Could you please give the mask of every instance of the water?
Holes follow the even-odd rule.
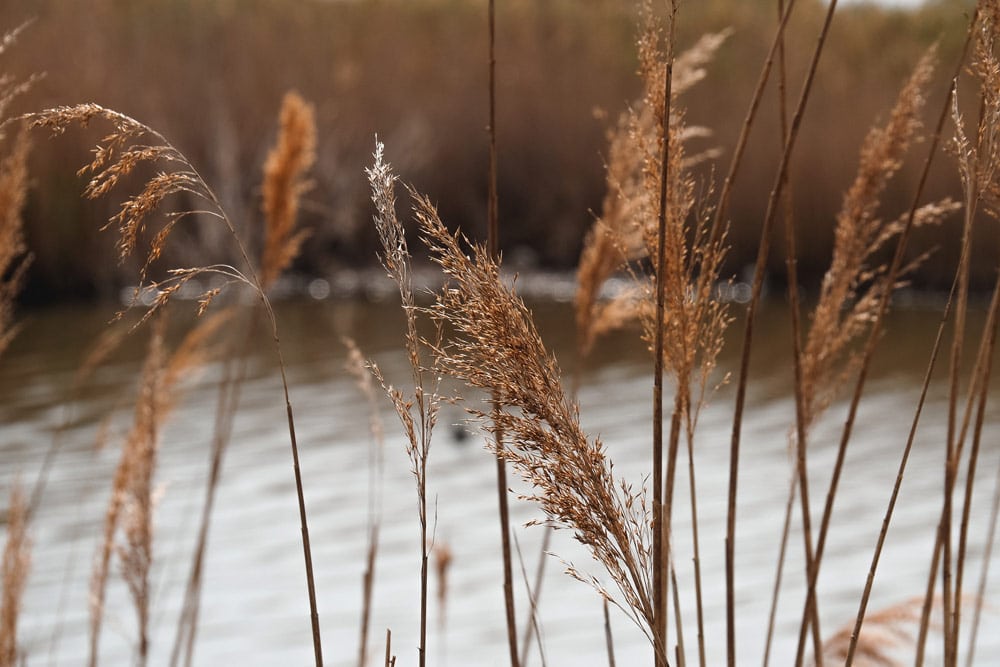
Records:
[[[0,478],[4,499],[15,478],[31,484],[54,437],[62,446],[32,528],[33,556],[18,636],[30,665],[80,664],[86,654],[88,623],[87,585],[118,456],[145,343],[135,337],[75,395],[73,375],[90,341],[110,314],[75,308],[34,313],[0,366]],[[195,662],[202,665],[310,664],[312,648],[297,510],[281,390],[271,351],[262,343],[254,353],[212,520]],[[409,376],[401,346],[402,318],[392,302],[326,301],[282,304],[279,314],[297,421],[327,663],[355,665],[368,515],[371,453],[366,402],[343,370],[342,335],[352,335],[392,382],[406,388]],[[435,543],[451,549],[444,613],[437,599],[439,582],[432,563],[429,665],[507,665],[493,462],[477,433],[465,438],[460,408],[445,405],[430,457],[429,482]],[[825,636],[853,619],[917,396],[938,315],[919,304],[895,315],[866,392],[838,495],[819,587],[819,605]],[[787,311],[769,304],[759,319],[740,463],[736,548],[737,653],[739,665],[760,664],[788,484],[787,431],[794,418],[787,347]],[[165,664],[173,639],[203,498],[220,366],[214,365],[189,382],[163,434],[159,457],[152,614],[152,664]],[[382,524],[369,652],[372,664],[381,664],[387,627],[400,665],[415,664],[419,610],[419,535],[414,484],[396,416],[381,395],[379,405],[387,433],[381,503]],[[873,611],[923,594],[941,496],[946,382],[939,372],[924,415],[869,606]],[[605,442],[619,474],[639,484],[648,473],[652,382],[647,353],[632,331],[607,338],[584,374],[580,398],[583,426]],[[725,657],[724,545],[733,388],[727,385],[713,396],[701,419],[695,453],[708,663],[723,664]],[[554,534],[541,600],[540,621],[547,665],[606,664],[601,604],[592,590],[562,574],[561,558],[602,578],[602,572],[564,530]],[[995,435],[1000,412],[989,405],[972,512],[966,592],[977,587],[1000,452]],[[804,594],[801,532],[792,534],[771,665],[792,664]],[[674,530],[689,662],[696,662],[686,458],[681,457]],[[102,664],[128,664],[134,658],[135,621],[126,590],[114,570],[101,648]],[[838,402],[817,426],[811,443],[811,487],[814,521],[818,520],[846,408]],[[530,505],[512,499],[511,510],[524,571],[514,564],[520,619],[528,606],[523,581],[533,579],[544,529],[520,527],[539,515]],[[569,368],[573,359],[570,306],[551,300],[533,304],[541,333]],[[649,645],[624,614],[611,610],[618,664],[648,664]],[[987,587],[987,611],[976,664],[1000,663],[1000,638],[996,637],[1000,576],[991,572]],[[720,368],[736,368],[737,344],[725,352]],[[100,431],[108,432],[106,447],[93,449]],[[534,648],[529,664],[541,664]]]

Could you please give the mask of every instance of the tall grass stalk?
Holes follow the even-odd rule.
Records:
[[[806,608],[814,603],[816,581],[832,507],[832,502],[847,445],[850,438],[870,364],[880,335],[892,292],[890,288],[879,294],[862,356],[858,366],[858,373],[838,451],[817,542],[816,565],[809,574]],[[892,258],[884,277],[885,285],[894,286],[903,270],[903,259],[911,233],[919,215],[920,205],[930,168],[940,140],[945,121],[949,113],[955,86],[951,86],[930,141],[928,153],[915,190],[911,207],[899,231]],[[801,664],[804,639],[804,629],[800,634],[797,664]],[[960,70],[969,44],[967,40],[956,71]],[[917,649],[919,665],[921,649],[918,639]],[[860,615],[863,622],[863,609]]]
[[[863,623],[867,620],[866,613],[878,566],[903,480],[903,476],[906,469],[915,439],[917,428],[925,403],[932,376],[942,343],[945,326],[950,314],[953,292],[949,297],[944,310],[925,373],[920,394],[904,448],[886,512],[882,522],[871,564],[868,571],[866,582],[859,605],[859,609],[846,653],[846,666],[849,667],[853,662],[861,636]]]
[[[784,34],[797,0],[788,0],[781,15],[780,21],[770,45],[768,53],[759,75],[754,91],[747,109],[727,172],[721,187],[717,205],[715,208],[709,237],[714,241],[718,239],[724,231],[729,209],[732,188],[743,159],[751,130],[755,122],[775,58],[784,39]],[[784,131],[781,140],[784,146],[787,139]]]
[[[998,280],[991,302],[986,323],[984,327],[981,346],[974,369],[974,374],[979,376],[976,391],[978,395],[974,428],[966,473],[965,488],[959,529],[958,550],[956,558],[953,619],[946,619],[945,623],[952,622],[952,667],[957,667],[960,638],[960,623],[963,604],[963,581],[968,547],[969,525],[972,509],[973,493],[982,441],[982,434],[991,376],[993,355],[995,348],[1000,309],[1000,280]]]
[[[786,182],[782,199],[786,249],[786,272],[788,279],[789,308],[791,316],[794,393],[796,405],[797,443],[804,458],[805,446],[801,392],[801,332],[796,240],[791,182]],[[801,481],[807,481],[807,476],[802,474],[806,464],[803,459],[796,468],[798,475],[791,475],[789,494],[786,505],[767,629],[763,660],[764,667],[768,666],[773,636],[795,496]],[[780,135],[779,139],[783,149],[788,132],[786,52],[784,35],[780,30],[777,41],[778,75],[778,110]],[[807,566],[812,560],[811,530],[809,521],[803,514],[803,527]],[[804,512],[809,512],[808,487],[802,489],[802,507]],[[777,7],[779,26],[785,14],[785,0],[778,0]],[[814,654],[820,654],[819,647],[815,646]],[[818,644],[819,633],[813,633]]]
[[[580,261],[575,305],[577,328],[577,373],[573,384],[578,387],[580,370],[599,335],[638,316],[643,326],[643,336],[660,368],[659,383],[654,370],[654,395],[659,391],[660,418],[654,418],[654,430],[659,423],[660,460],[659,475],[654,465],[654,487],[664,490],[662,527],[656,531],[663,541],[664,569],[670,561],[669,544],[677,459],[681,435],[686,437],[695,576],[696,608],[700,635],[704,638],[696,493],[693,447],[699,412],[704,404],[728,319],[725,306],[714,299],[714,288],[725,251],[724,236],[712,242],[707,231],[708,213],[697,206],[692,166],[712,155],[712,150],[687,156],[683,142],[702,128],[687,128],[682,110],[674,99],[704,76],[704,67],[727,37],[729,32],[706,35],[688,50],[674,57],[669,46],[663,49],[664,29],[647,3],[646,24],[640,38],[640,70],[645,95],[620,120],[612,135],[607,172],[608,189],[601,215],[588,236]],[[668,372],[677,380],[666,461],[662,461],[662,407],[663,375]],[[617,269],[635,278],[635,287],[604,302],[598,299],[600,288]],[[637,277],[630,259],[649,258],[654,274],[650,279]],[[669,603],[667,569],[660,572],[665,606]],[[664,640],[663,660],[669,651]],[[662,251],[663,267],[657,264]]]
[[[500,524],[503,571],[503,586],[509,654],[512,667],[519,667],[519,660],[513,583],[508,493],[506,466],[503,456],[503,429],[496,429],[494,433],[496,452],[497,492]],[[495,0],[488,1],[489,80],[489,121],[488,128],[489,140],[487,252],[496,260],[499,256],[499,224],[497,178],[496,84],[496,17]],[[500,411],[501,406],[496,403],[494,410]]]
[[[209,532],[216,494],[221,478],[224,456],[231,440],[232,430],[239,404],[242,389],[246,376],[253,330],[251,326],[241,348],[236,348],[230,342],[230,349],[226,354],[223,376],[219,382],[213,433],[210,464],[195,549],[174,644],[171,651],[170,664],[173,667],[179,663],[183,651],[185,665],[190,665],[193,659],[195,640],[197,632],[205,553],[207,549]]]
[[[373,372],[392,402],[407,436],[407,452],[416,481],[421,544],[420,591],[420,636],[418,648],[418,664],[422,667],[426,664],[427,607],[428,587],[428,560],[432,546],[429,541],[427,501],[427,465],[433,430],[436,422],[441,400],[437,390],[438,377],[435,369],[428,383],[421,353],[422,339],[417,330],[417,307],[414,301],[410,265],[410,257],[404,229],[396,214],[394,188],[396,179],[389,164],[384,161],[384,146],[378,142],[374,155],[374,164],[367,172],[372,192],[372,200],[376,210],[375,225],[384,250],[380,259],[387,273],[397,286],[406,319],[406,332],[404,340],[413,382],[413,394],[408,397],[388,384],[377,365],[372,365]]]
[[[90,661],[96,663],[112,554],[117,554],[123,580],[127,585],[136,611],[138,639],[136,662],[145,665],[149,656],[149,614],[151,602],[150,570],[153,562],[153,533],[154,479],[162,430],[177,401],[179,384],[215,353],[209,343],[227,321],[226,313],[217,314],[203,320],[191,330],[173,353],[168,353],[163,339],[167,313],[164,308],[154,319],[148,349],[139,384],[132,426],[123,443],[121,456],[113,477],[112,492],[104,522],[103,539],[93,573],[91,586],[92,604]],[[116,544],[119,528],[123,534],[123,542]]]
[[[754,320],[761,296],[770,244],[770,235],[778,209],[778,202],[787,179],[788,168],[817,68],[837,5],[837,0],[831,0],[810,63],[800,96],[793,115],[763,222],[751,290],[751,298],[747,310],[733,421],[731,443],[726,540],[727,640],[727,665],[735,667],[736,656],[735,637],[735,548],[736,502],[741,433],[752,343]],[[791,12],[790,2],[785,13]]]
[[[654,357],[652,479],[653,489],[653,566],[655,667],[665,667],[667,663],[667,603],[666,598],[667,582],[664,578],[669,562],[669,517],[664,516],[663,443],[663,397],[667,263],[667,186],[669,182],[670,136],[670,104],[672,96],[674,33],[677,11],[677,1],[671,0],[668,21],[667,51],[664,63],[664,89],[660,119],[660,139],[661,143],[659,203],[657,218],[656,251]],[[668,454],[671,470],[676,451],[677,415],[675,411]],[[668,475],[668,483],[672,482],[672,475]]]
[[[944,612],[945,665],[952,667],[957,663],[957,645],[959,614],[958,586],[952,580],[954,564],[952,537],[953,493],[957,478],[965,431],[956,439],[956,423],[959,394],[959,378],[969,286],[969,269],[974,217],[981,203],[995,210],[994,179],[1000,164],[1000,94],[995,89],[1000,82],[1000,65],[995,52],[997,37],[1000,32],[1000,9],[993,2],[980,2],[979,7],[979,23],[971,68],[980,84],[979,119],[973,140],[968,139],[956,103],[953,114],[956,131],[955,143],[965,196],[965,216],[958,272],[958,293],[951,354],[947,452],[942,517],[938,539],[942,547],[942,592]],[[970,472],[978,454],[974,452],[970,460]],[[979,369],[978,363],[972,379],[978,380]],[[983,347],[988,344],[984,330]]]
[[[996,537],[997,527],[1000,522],[1000,465],[998,467],[993,486],[993,497],[987,533],[984,543],[984,549],[973,613],[969,635],[969,647],[966,657],[965,667],[973,667],[983,609],[986,603],[986,590]]]
[[[0,583],[2,587],[0,598],[0,664],[12,666],[19,663],[19,654],[17,642],[17,629],[21,606],[30,566],[31,543],[27,530],[28,520],[27,511],[28,507],[22,487],[16,483],[11,488],[6,517],[6,540],[0,565]]]
[[[471,386],[493,392],[502,410],[468,408],[487,430],[502,428],[507,437],[503,456],[532,488],[524,497],[538,504],[549,525],[568,528],[604,568],[620,596],[592,576],[568,564],[567,573],[593,586],[602,596],[618,605],[654,643],[651,579],[651,547],[654,540],[644,493],[617,479],[600,441],[589,441],[580,427],[577,411],[564,395],[559,367],[541,342],[525,304],[501,280],[498,266],[483,246],[474,245],[468,254],[461,238],[451,234],[441,222],[435,209],[426,198],[413,193],[415,210],[423,238],[449,281],[430,310],[435,320],[448,325],[453,335],[435,348],[436,361],[444,371]]]
[[[25,248],[22,212],[27,196],[28,177],[27,162],[29,143],[27,132],[20,130],[15,138],[9,152],[0,161],[0,358],[19,329],[14,320],[15,303],[30,259]],[[0,583],[2,590],[0,597],[0,665],[15,665],[18,661],[17,629],[22,600],[30,565],[31,547],[27,529],[34,498],[26,499],[19,482],[11,485],[6,516],[6,540],[0,565]],[[4,119],[6,107],[24,88],[0,72],[0,121]],[[23,27],[7,33],[0,40],[0,55],[15,38]],[[4,127],[0,124],[0,142],[5,139]]]
[[[358,667],[366,667],[367,663],[368,634],[371,616],[375,575],[381,525],[381,500],[384,471],[384,428],[376,406],[374,390],[371,380],[371,374],[358,346],[353,339],[345,338],[344,342],[348,352],[348,360],[344,367],[352,377],[369,406],[369,430],[371,441],[369,462],[368,545],[366,551],[366,561],[362,584],[362,608],[359,632],[359,648]]]
[[[260,259],[260,273],[264,289],[270,289],[297,254],[305,233],[294,229],[301,196],[308,186],[304,176],[314,162],[316,133],[313,108],[296,93],[290,91],[284,97],[280,114],[280,130],[277,143],[265,160],[262,190],[265,231],[265,240]],[[227,357],[224,378],[220,380],[211,457],[199,530],[177,633],[169,664],[177,665],[183,644],[186,665],[191,665],[197,628],[203,571],[203,563],[214,500],[220,480],[224,456],[229,444],[255,332],[250,322],[236,329],[247,332],[241,344],[233,344]]]

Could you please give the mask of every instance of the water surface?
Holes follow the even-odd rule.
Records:
[[[32,527],[33,558],[19,634],[30,665],[79,665],[87,648],[89,577],[145,347],[140,333],[75,391],[74,374],[90,342],[102,330],[112,311],[63,308],[28,314],[23,331],[0,365],[0,477],[4,496],[16,478],[30,485],[55,438],[61,447]],[[401,347],[402,318],[392,301],[333,300],[282,303],[279,315],[301,450],[326,659],[332,665],[355,665],[373,461],[366,402],[344,370],[343,335],[353,336],[393,383],[408,388],[409,374]],[[295,494],[282,395],[272,351],[264,338],[254,351],[212,522],[195,662],[202,665],[310,664],[312,648]],[[443,609],[438,600],[438,576],[431,574],[430,665],[507,665],[493,461],[477,433],[466,433],[461,408],[447,404],[435,435],[429,471],[435,545],[446,545],[452,554]],[[826,636],[853,619],[912,415],[938,316],[934,309],[916,303],[894,315],[866,392],[843,475],[819,586],[821,619]],[[788,314],[780,304],[769,304],[759,318],[740,464],[736,548],[737,652],[741,666],[760,664],[788,485],[787,432],[794,419],[788,349]],[[221,366],[214,365],[188,383],[162,437],[156,480],[160,498],[156,513],[152,652],[155,665],[169,657],[202,505]],[[387,627],[400,665],[415,664],[419,610],[419,533],[414,485],[398,422],[387,401],[379,400],[386,436],[380,501],[381,534],[370,645],[371,664],[381,664]],[[939,371],[920,428],[874,589],[871,610],[923,595],[941,501],[943,445],[946,434],[946,381]],[[621,476],[641,485],[648,474],[652,380],[648,354],[634,330],[605,339],[581,376],[581,419],[589,434],[601,437]],[[724,546],[733,389],[724,385],[703,411],[695,450],[708,664],[723,664],[725,657]],[[557,531],[551,544],[539,616],[547,665],[604,664],[601,604],[592,590],[562,574],[562,559],[606,579],[566,531]],[[1000,453],[996,435],[1000,412],[990,404],[975,487],[965,591],[978,586]],[[801,532],[793,532],[778,617],[772,665],[792,664],[804,594]],[[674,528],[689,662],[696,661],[687,462],[682,456]],[[134,657],[135,617],[116,571],[109,593],[101,664],[128,664]],[[819,516],[846,408],[837,402],[814,431],[810,453],[813,517]],[[568,371],[574,366],[571,308],[556,299],[532,303],[541,333]],[[522,566],[515,577],[521,619],[527,606],[523,581],[533,579],[544,529],[520,527],[539,515],[528,503],[511,501]],[[611,610],[618,664],[649,663],[648,643],[621,612]],[[996,611],[986,617],[976,664],[1000,664]],[[740,319],[719,368],[736,368]],[[995,609],[1000,599],[1000,575],[990,574],[986,591]],[[981,309],[974,313],[972,327],[981,327]],[[541,664],[534,648],[529,663]]]

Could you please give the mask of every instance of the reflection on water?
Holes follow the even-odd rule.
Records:
[[[75,393],[73,375],[88,344],[111,313],[72,309],[34,313],[0,366],[0,478],[4,494],[17,477],[31,483],[53,438],[62,446],[33,527],[33,565],[19,632],[30,664],[79,664],[86,647],[89,574],[115,464],[145,343],[137,336]],[[296,505],[283,407],[272,355],[263,337],[253,359],[213,518],[196,655],[196,664],[309,664],[312,652]],[[340,337],[349,335],[402,387],[409,379],[401,344],[402,318],[392,303],[336,301],[282,304],[279,316],[295,405],[314,552],[325,651],[330,665],[355,665],[369,501],[369,440],[365,402],[342,369],[345,353]],[[852,620],[909,424],[938,315],[916,307],[895,315],[869,385],[842,481],[820,584],[820,612],[825,634]],[[432,601],[431,665],[506,665],[493,463],[477,437],[462,439],[460,408],[447,405],[431,453],[429,476],[436,544],[447,544],[453,555],[444,610]],[[789,477],[785,436],[794,414],[789,392],[788,313],[772,303],[760,314],[741,460],[737,543],[737,652],[740,664],[759,664]],[[172,643],[203,496],[219,368],[212,368],[189,386],[163,436],[156,481],[163,495],[156,513],[153,620],[153,664],[163,664]],[[385,629],[390,627],[399,664],[414,664],[417,640],[419,557],[415,493],[395,415],[381,402],[387,435],[380,545],[370,655],[381,656]],[[651,377],[646,350],[633,331],[609,337],[584,370],[580,403],[584,426],[605,442],[620,474],[640,484],[648,472]],[[943,381],[935,383],[904,484],[870,607],[874,610],[921,594],[924,590],[942,483]],[[703,414],[695,456],[709,664],[722,664],[725,653],[724,531],[733,389],[724,386]],[[548,665],[596,664],[605,656],[600,602],[591,590],[561,574],[562,563],[550,559],[539,617]],[[965,591],[977,587],[1000,449],[994,434],[1000,414],[990,405],[975,494]],[[772,665],[791,664],[803,597],[802,537],[793,534]],[[124,586],[116,580],[110,590],[102,650],[103,664],[128,664],[133,653],[134,621]],[[816,428],[811,456],[814,517],[820,513],[844,410],[838,404]],[[574,367],[572,315],[565,303],[534,303],[539,330],[567,369]],[[674,530],[690,653],[694,634],[689,508],[678,500]],[[649,661],[647,643],[620,613],[612,618],[619,665]],[[600,575],[570,536],[559,531],[550,549],[561,558]],[[534,573],[543,530],[516,529],[524,571]],[[998,664],[1000,644],[995,632],[982,632],[977,664]],[[511,512],[518,526],[538,516],[530,506],[514,501]],[[990,575],[987,599],[1000,600],[1000,575]],[[102,427],[112,435],[109,445],[95,452],[94,443]],[[735,344],[724,354],[720,368],[736,367]],[[686,477],[680,476],[676,498],[687,499]],[[520,585],[517,600],[522,614],[528,603]]]

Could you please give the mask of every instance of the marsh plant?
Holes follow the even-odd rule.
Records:
[[[436,558],[442,625],[446,598],[451,550],[437,540],[428,462],[442,404],[460,403],[486,435],[487,450],[497,459],[500,526],[506,544],[512,534],[506,516],[508,465],[523,481],[516,497],[541,511],[536,530],[566,529],[586,550],[592,563],[564,563],[566,571],[627,617],[647,639],[654,665],[707,664],[705,577],[725,580],[726,662],[737,663],[735,626],[759,621],[737,617],[735,529],[741,515],[739,470],[750,361],[775,229],[784,224],[795,414],[788,424],[788,492],[778,561],[763,663],[768,665],[792,535],[802,535],[804,599],[784,603],[800,606],[795,664],[923,664],[928,638],[940,637],[946,667],[973,662],[992,534],[977,594],[966,583],[973,485],[982,448],[1000,298],[999,279],[972,364],[962,348],[970,299],[970,252],[984,216],[996,219],[1000,193],[1000,3],[982,0],[970,18],[966,45],[946,91],[932,90],[938,51],[932,49],[916,62],[884,119],[876,121],[861,145],[857,170],[833,221],[831,258],[808,311],[800,304],[793,202],[794,156],[838,3],[829,2],[794,103],[787,100],[786,33],[796,2],[779,0],[773,38],[721,184],[713,176],[722,155],[708,118],[691,121],[684,95],[705,78],[732,31],[704,35],[685,51],[676,46],[686,3],[643,1],[637,49],[641,91],[610,128],[606,162],[606,197],[580,254],[575,301],[576,369],[564,373],[502,261],[496,171],[503,144],[496,126],[495,36],[494,5],[489,3],[490,81],[488,235],[484,243],[447,226],[432,198],[403,183],[378,139],[367,174],[381,265],[397,288],[405,321],[402,342],[411,377],[403,390],[352,342],[350,371],[372,407],[366,554],[357,664],[370,664],[369,639],[381,517],[382,457],[401,454],[384,449],[373,387],[380,384],[399,420],[416,489],[416,526],[419,536],[418,665],[428,663],[429,578],[432,556]],[[149,335],[130,428],[122,444],[92,577],[89,665],[98,665],[108,582],[115,561],[136,610],[136,663],[150,660],[150,566],[155,556],[156,463],[164,424],[190,371],[214,359],[222,366],[204,505],[170,664],[192,663],[210,519],[254,338],[238,335],[263,322],[278,360],[297,497],[315,663],[323,664],[317,600],[316,589],[294,415],[271,292],[309,237],[296,224],[317,152],[315,110],[292,92],[282,103],[278,141],[264,163],[260,233],[232,218],[194,164],[161,133],[129,116],[91,102],[24,115],[22,123],[57,134],[92,124],[110,127],[83,168],[86,198],[101,198],[139,179],[143,184],[110,220],[120,260],[137,267],[133,306],[147,305],[130,326]],[[908,248],[915,228],[950,224],[960,211],[962,250],[895,480],[887,480],[888,503],[856,615],[833,632],[821,627],[818,587],[846,457],[867,379],[894,295],[928,254]],[[929,386],[949,328],[947,433],[942,466],[942,496],[926,590],[873,613],[866,609]],[[623,327],[652,353],[649,468],[636,478],[620,473],[603,439],[584,430],[576,397],[584,366],[607,332]],[[765,213],[745,311],[731,299],[729,200],[771,78],[778,78],[781,151]],[[721,385],[733,381],[723,571],[704,572],[696,459],[701,414]],[[0,126],[5,155],[0,162],[0,353],[14,332],[11,308],[27,262],[18,217],[26,192],[27,135],[11,121]],[[17,662],[17,609],[27,573],[30,518],[22,491],[14,488],[9,512],[0,634],[0,663]],[[166,267],[162,258],[179,225],[220,225],[239,262]],[[846,417],[831,466],[818,472],[810,456],[821,416],[847,395]],[[962,198],[926,202],[923,186],[943,143],[955,158]],[[885,212],[882,200],[916,146],[928,148],[909,210]],[[181,290],[198,293],[198,315],[173,353],[164,334]],[[529,641],[518,647],[508,548],[504,574],[505,622],[512,667],[527,660]],[[423,300],[414,284],[415,235],[444,283]],[[673,528],[682,511],[690,516],[691,553],[681,552]],[[742,327],[738,368],[721,368],[721,352]],[[679,594],[683,560],[690,559],[694,607]],[[234,287],[249,291],[255,302],[251,313],[231,307]],[[541,592],[526,585],[530,605],[524,627],[535,627]],[[945,92],[937,125],[925,128],[925,106]],[[960,104],[959,75],[967,66],[975,103]],[[0,115],[21,88],[0,78]],[[829,478],[820,513],[808,482]],[[615,664],[610,622],[606,626],[608,661]],[[458,396],[442,391],[444,377],[457,381]],[[409,215],[398,214],[397,191],[404,192]],[[384,664],[396,662],[387,631]],[[686,472],[687,498],[674,492]],[[249,238],[264,239],[255,253]]]

